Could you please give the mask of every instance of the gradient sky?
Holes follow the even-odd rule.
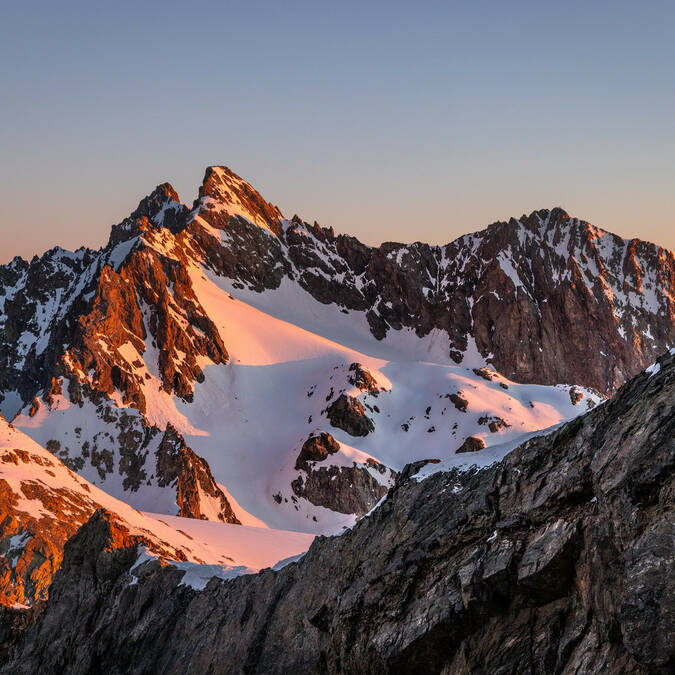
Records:
[[[158,182],[171,181],[184,201],[192,203],[207,164],[226,164],[249,181],[289,217],[295,213],[376,244],[384,240],[446,242],[492,222],[553,205],[626,237],[639,236],[675,250],[675,2],[593,2],[256,2],[240,2],[5,2],[0,11],[0,264],[18,254],[27,257],[58,244],[68,248],[103,245],[111,224],[121,221]]]

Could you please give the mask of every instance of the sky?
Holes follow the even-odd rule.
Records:
[[[498,220],[556,206],[624,237],[640,237],[675,250],[675,2],[481,2],[294,2],[59,2],[23,1],[0,7],[0,264],[18,255],[28,258],[58,244],[66,248],[104,245],[111,225],[121,221],[156,184],[169,181],[186,204],[193,201],[207,165],[225,164],[241,175],[289,217],[295,213],[373,244],[389,241],[444,243]]]

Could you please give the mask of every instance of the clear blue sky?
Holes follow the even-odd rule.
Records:
[[[289,216],[295,213],[376,244],[384,240],[446,242],[497,220],[555,205],[624,236],[640,236],[675,249],[675,2],[663,2],[259,2],[5,2],[0,14],[0,262],[41,252],[52,246],[102,245],[112,223],[121,221],[158,182],[170,181],[186,203],[193,200],[207,164],[226,164],[250,181]]]

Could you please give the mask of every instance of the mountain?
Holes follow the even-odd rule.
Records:
[[[253,571],[305,550],[313,538],[299,533],[282,533],[271,530],[250,533],[252,529],[218,522],[210,524],[210,530],[205,531],[199,522],[185,518],[170,519],[141,512],[107,494],[67,468],[53,453],[40,446],[0,417],[0,605],[26,608],[46,600],[54,572],[60,567],[65,543],[97,512],[103,509],[114,524],[116,535],[110,546],[115,547],[143,544],[148,551],[164,560],[203,564],[213,573],[224,575]],[[265,552],[261,559],[250,547],[242,546],[241,541],[253,534]]]
[[[289,220],[249,184],[225,167],[209,167],[193,205],[184,205],[168,182],[160,185],[119,225],[101,250],[52,251],[0,267],[0,469],[0,660],[6,672],[146,672],[150,671],[335,672],[343,671],[544,672],[668,672],[672,665],[672,490],[675,315],[675,264],[672,252],[638,240],[627,241],[553,208],[494,225],[444,246],[387,243],[375,248],[295,216]]]
[[[0,269],[0,410],[14,425],[88,481],[141,511],[326,534],[353,524],[383,497],[407,462],[453,458],[458,465],[480,464],[495,449],[584,412],[675,342],[674,254],[645,242],[623,240],[555,209],[494,225],[442,247],[388,243],[375,248],[294,217],[288,221],[250,185],[225,167],[210,167],[192,207],[183,205],[170,184],[159,185],[125,221],[113,227],[108,244],[99,251],[54,249],[28,263],[18,258]]]
[[[317,538],[304,558],[277,571],[194,585],[185,582],[186,572],[150,559],[134,545],[114,545],[119,532],[114,521],[98,513],[70,541],[45,609],[28,630],[14,616],[14,643],[3,672],[190,672],[300,673],[374,672],[601,672],[668,673],[675,664],[673,641],[673,476],[675,449],[675,348],[625,385],[610,400],[548,434],[533,438],[486,468],[465,471],[422,462],[406,468],[382,505],[340,537]]]
[[[68,348],[81,352],[82,367],[96,362],[95,334],[102,328],[108,340],[119,341],[115,321],[141,339],[144,327],[139,323],[144,304],[155,303],[155,322],[149,329],[159,340],[162,387],[187,397],[199,370],[191,360],[203,355],[220,364],[229,356],[194,296],[184,266],[195,263],[231,281],[235,289],[258,291],[299,287],[321,303],[367,320],[369,331],[380,340],[389,334],[414,332],[420,338],[438,333],[438,356],[459,363],[468,350],[476,351],[506,376],[524,382],[581,384],[609,394],[626,379],[649,363],[673,341],[675,271],[672,252],[640,240],[624,240],[556,209],[537,211],[518,220],[498,223],[441,247],[387,243],[375,248],[316,224],[310,226],[295,215],[289,222],[248,184],[225,167],[209,167],[192,210],[182,204],[170,184],[159,185],[126,220],[113,228],[108,246],[98,252],[82,249],[73,254],[57,248],[28,263],[18,258],[1,269],[3,320],[3,379],[25,402],[49,384],[51,372]],[[96,363],[102,387],[112,387],[112,377]],[[176,362],[175,350],[186,351],[188,362],[180,367]],[[132,382],[122,381],[124,393],[138,397]],[[137,297],[130,297],[126,285],[132,283]]]

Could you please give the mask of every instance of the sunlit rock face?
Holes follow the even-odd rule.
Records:
[[[0,417],[0,605],[14,607],[36,607],[47,598],[53,575],[60,566],[66,541],[100,509],[107,509],[116,523],[117,531],[126,535],[116,543],[128,545],[142,542],[151,551],[160,556],[175,560],[195,559],[199,555],[192,551],[188,537],[182,538],[169,528],[104,493],[70,469],[52,452],[40,446]],[[197,487],[192,484],[193,471],[184,468],[184,464],[197,461],[170,428],[162,438],[158,448],[159,473],[165,481],[177,482],[182,516],[201,518],[200,508],[207,506],[200,499],[200,489],[206,493],[211,485],[198,470],[195,475],[203,482]],[[237,522],[220,492],[218,496],[223,521]],[[209,467],[199,467],[202,472],[207,472]]]

